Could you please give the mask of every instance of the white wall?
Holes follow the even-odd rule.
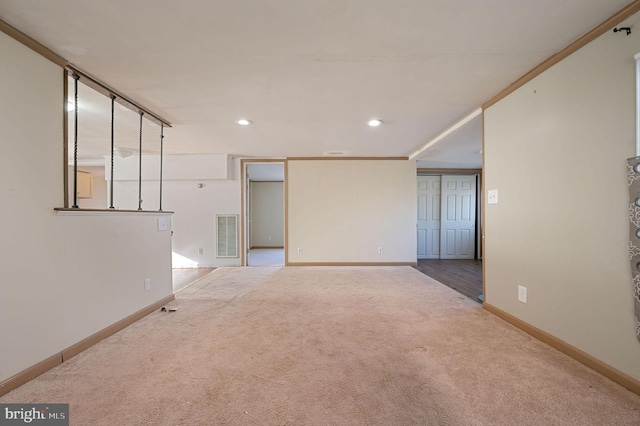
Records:
[[[250,243],[251,247],[284,247],[284,182],[250,182],[250,196],[251,224]]]
[[[216,215],[223,214],[240,214],[241,184],[238,175],[232,180],[214,180],[198,182],[194,181],[169,181],[164,183],[166,204],[166,209],[175,211],[173,224],[174,236],[173,241],[174,267],[197,267],[240,266],[240,258],[218,258],[216,251]],[[235,174],[239,169],[239,159],[234,168]],[[203,183],[203,187],[199,188],[197,183]],[[201,247],[204,254],[198,254]],[[240,226],[240,217],[238,217],[238,226]],[[240,236],[240,228],[237,235]]]
[[[574,346],[636,379],[640,379],[640,343],[636,338],[628,249],[628,195],[626,159],[635,155],[635,63],[633,57],[640,49],[640,32],[634,30],[630,36],[610,31],[485,111],[484,171],[485,189],[499,189],[499,204],[485,204],[485,244],[486,302]],[[528,287],[528,304],[517,302],[517,285]],[[621,26],[636,27],[637,15]]]
[[[63,70],[0,32],[0,127],[2,131],[0,165],[0,217],[4,226],[0,248],[0,338],[2,342],[2,354],[0,358],[0,382],[45,359],[133,313],[171,294],[170,233],[157,231],[157,217],[137,215],[79,216],[57,216],[53,209],[63,205],[64,184],[63,179]],[[144,292],[144,278],[151,278],[152,290]]]
[[[231,158],[225,154],[206,154],[202,155],[166,155],[163,162],[163,199],[162,210],[173,211],[173,268],[213,267],[218,266],[240,266],[241,258],[218,258],[216,251],[216,214],[240,214],[241,204],[240,160]],[[114,168],[114,207],[122,209],[138,209],[138,156],[132,156],[124,159],[119,159]],[[154,168],[154,164],[159,164],[154,155],[142,158],[148,158],[148,163],[143,164],[142,206],[143,210],[159,210],[159,168]]]
[[[416,161],[396,160],[288,160],[287,165],[288,193],[288,262],[294,263],[365,263],[416,262],[416,213],[417,206]],[[384,253],[378,254],[378,247],[383,247]],[[303,248],[303,254],[297,254],[297,248]]]

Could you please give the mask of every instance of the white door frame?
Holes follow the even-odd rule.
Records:
[[[248,257],[250,229],[249,215],[250,209],[248,169],[249,164],[266,164],[279,163],[283,164],[284,170],[284,200],[285,204],[284,215],[284,241],[285,267],[288,263],[287,248],[287,187],[287,163],[286,159],[241,159],[241,266],[248,266]]]

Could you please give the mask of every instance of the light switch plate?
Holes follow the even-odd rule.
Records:
[[[523,286],[519,285],[518,286],[518,300],[521,302],[526,304],[527,302],[527,288]]]
[[[165,218],[158,218],[158,231],[166,231],[168,226],[167,223],[167,219]]]
[[[496,189],[492,189],[494,190],[488,190],[488,194],[487,199],[488,204],[497,204],[498,202],[498,190]]]

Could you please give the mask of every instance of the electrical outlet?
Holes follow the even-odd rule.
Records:
[[[378,254],[383,254],[384,252],[384,251],[383,247],[378,247]]]
[[[518,300],[521,302],[526,304],[527,302],[527,287],[521,286],[519,284],[518,289]]]
[[[204,249],[203,248],[199,248],[198,250],[198,254],[201,255],[205,254],[204,253]]]
[[[146,278],[144,281],[144,290],[146,291],[150,291],[151,289],[151,285],[150,278]]]
[[[298,255],[302,255],[303,254],[303,250],[300,246],[298,249],[297,247],[297,253]]]

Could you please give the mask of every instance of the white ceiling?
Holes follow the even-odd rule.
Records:
[[[135,0],[83,1],[71,0],[1,0],[0,18],[31,36],[80,68],[173,123],[165,133],[165,153],[225,153],[262,158],[321,156],[330,151],[342,151],[351,156],[409,156],[528,71],[631,2],[627,0],[279,0]],[[422,167],[480,167],[481,120],[477,119],[424,152],[420,158]],[[100,155],[93,147],[109,138],[109,99],[102,113],[84,114],[81,101],[79,125],[85,129],[80,142],[85,157]],[[116,117],[116,126],[129,135],[118,137],[117,145],[137,144],[136,113],[131,120]],[[145,150],[158,150],[159,129],[154,124],[144,131]],[[382,118],[383,125],[375,129],[365,124],[372,117]],[[106,135],[96,136],[92,128],[104,121]],[[234,120],[246,116],[254,124],[240,128]]]

